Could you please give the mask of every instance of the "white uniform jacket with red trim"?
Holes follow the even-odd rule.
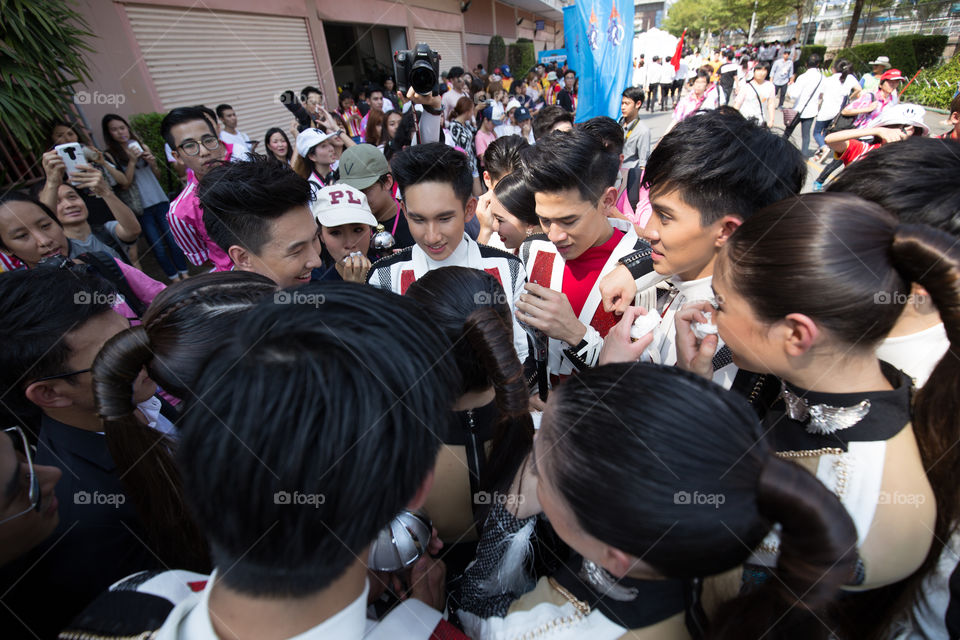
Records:
[[[586,327],[586,334],[578,345],[569,345],[552,337],[549,341],[548,373],[552,376],[562,376],[596,365],[603,343],[603,339],[620,318],[611,312],[604,311],[598,282],[616,267],[620,258],[644,250],[649,251],[649,245],[637,236],[632,225],[628,221],[617,219],[608,219],[612,227],[622,230],[624,234],[597,275],[596,280],[578,318]],[[525,266],[527,280],[560,292],[562,288],[565,260],[557,251],[555,245],[543,234],[536,234],[525,241],[520,250],[520,256]],[[664,278],[653,270],[652,262],[649,262],[648,275],[643,278],[637,291],[646,292],[634,303],[647,308],[656,308],[656,294],[652,287]]]

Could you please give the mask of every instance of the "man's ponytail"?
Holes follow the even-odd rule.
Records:
[[[205,571],[209,563],[203,537],[186,511],[183,500],[180,476],[171,455],[172,441],[163,433],[142,423],[136,416],[137,406],[132,395],[135,382],[154,357],[145,327],[141,325],[126,330],[109,339],[97,356],[92,367],[95,404],[104,428],[107,446],[125,490],[145,527],[152,547],[168,566]]]
[[[760,515],[772,523],[780,523],[780,548],[777,566],[765,583],[754,591],[739,597],[722,607],[711,626],[710,638],[755,638],[811,640],[832,637],[828,613],[835,602],[841,587],[853,580],[857,563],[857,535],[855,526],[839,499],[814,476],[799,465],[770,455],[765,462],[758,481],[757,502]]]
[[[927,559],[919,572],[923,576],[935,564],[960,515],[960,485],[956,481],[960,468],[960,449],[956,445],[960,437],[960,395],[956,386],[960,377],[960,251],[953,236],[927,225],[898,225],[894,234],[892,249],[894,266],[906,280],[917,283],[928,292],[941,318],[949,343],[949,349],[940,360],[925,384],[916,394],[913,401],[913,427],[927,476],[936,498],[937,512],[934,541]]]
[[[516,471],[532,447],[534,430],[528,404],[528,393],[523,368],[514,349],[512,329],[492,307],[481,307],[469,315],[464,323],[463,333],[488,374],[496,393],[495,400],[500,415],[495,431],[487,467],[481,482],[485,489],[492,491],[502,491],[509,486]]]

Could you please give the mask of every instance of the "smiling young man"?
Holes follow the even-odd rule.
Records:
[[[161,122],[161,134],[172,150],[173,157],[189,169],[187,185],[170,205],[167,216],[174,240],[191,263],[198,266],[210,260],[218,272],[232,269],[232,262],[229,257],[211,238],[203,222],[203,214],[197,196],[198,182],[213,168],[223,163],[226,148],[218,137],[214,128],[201,109],[190,107],[172,109]]]
[[[651,154],[646,166],[644,184],[649,190],[653,213],[642,234],[649,246],[655,272],[667,278],[669,286],[657,289],[655,306],[639,303],[650,312],[656,311],[663,319],[653,347],[659,352],[661,364],[676,364],[674,315],[684,303],[703,300],[715,302],[712,285],[714,263],[722,247],[741,223],[762,207],[800,192],[806,173],[802,155],[786,141],[735,112],[712,111],[681,122],[662,139]],[[647,276],[643,271],[631,273],[640,256],[627,256],[600,284],[605,310],[624,313],[623,323],[631,323],[637,314],[636,308],[625,314],[638,292],[649,300],[649,293],[634,278]],[[614,331],[613,343],[605,347],[602,362],[636,359],[639,355],[625,336],[629,332]],[[714,363],[716,381],[730,388],[737,369],[721,349]]]
[[[606,212],[616,204],[617,190],[614,186],[620,162],[619,152],[606,151],[602,138],[590,131],[577,129],[570,132],[555,132],[539,140],[523,158],[523,172],[528,185],[535,194],[536,212],[546,236],[535,236],[523,244],[520,251],[527,273],[526,292],[517,304],[519,320],[541,331],[550,338],[548,371],[551,376],[564,376],[596,363],[606,334],[616,322],[615,316],[602,308],[598,280],[617,266],[618,259],[640,249],[650,250],[638,237],[629,222],[607,217]]]
[[[203,210],[203,221],[213,240],[230,259],[233,268],[259,273],[273,280],[282,288],[310,282],[312,270],[322,266],[317,224],[310,210],[311,190],[309,182],[285,166],[262,157],[253,160],[217,167],[206,175],[199,185],[198,199]]]
[[[465,154],[441,143],[432,143],[409,147],[394,157],[391,166],[403,199],[404,214],[416,244],[376,262],[370,270],[367,283],[402,295],[412,283],[431,270],[448,266],[461,266],[485,271],[497,278],[507,295],[507,303],[513,311],[516,300],[523,291],[525,276],[522,264],[518,258],[505,251],[479,244],[465,233],[465,225],[476,215],[477,199],[472,196],[473,179]],[[514,321],[514,343],[521,361],[527,357],[527,343],[525,331]]]

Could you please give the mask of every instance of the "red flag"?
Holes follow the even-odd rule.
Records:
[[[671,61],[672,65],[676,72],[678,72],[679,68],[682,50],[683,46],[683,42],[686,31],[685,28],[677,45],[676,51]]]

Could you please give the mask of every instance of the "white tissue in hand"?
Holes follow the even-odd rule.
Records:
[[[698,322],[692,323],[691,328],[697,339],[702,341],[708,334],[717,334],[718,330],[716,325],[712,323],[712,312],[702,312],[708,321],[704,323]]]
[[[639,315],[635,320],[630,330],[630,335],[631,341],[636,341],[651,332],[659,326],[661,319],[657,313],[653,312],[649,312],[645,315]]]

